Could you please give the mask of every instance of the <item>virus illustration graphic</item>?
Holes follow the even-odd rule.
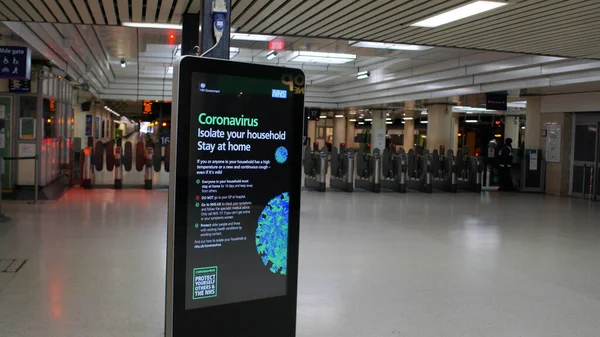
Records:
[[[258,224],[256,232],[256,243],[257,251],[260,255],[265,266],[271,263],[270,270],[272,273],[286,275],[287,269],[288,226],[289,210],[289,193],[285,192],[271,199],[263,210],[258,220]]]
[[[275,158],[278,163],[282,164],[287,161],[288,155],[288,149],[283,146],[281,146],[277,148],[275,152]]]

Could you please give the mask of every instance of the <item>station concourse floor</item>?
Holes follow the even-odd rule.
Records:
[[[302,196],[301,241],[297,337],[399,336],[482,337],[536,337],[599,336],[600,325],[600,205],[581,200],[529,194],[419,194],[316,192],[304,191]],[[19,202],[3,202],[3,212],[14,219],[8,223],[0,223],[0,258],[27,258],[27,262],[16,274],[0,273],[0,336],[13,337],[101,337],[158,337],[163,335],[167,191],[74,189],[58,201],[34,206]]]

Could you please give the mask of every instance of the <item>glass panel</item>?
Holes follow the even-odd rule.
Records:
[[[576,161],[583,161],[592,162],[595,160],[595,156],[596,148],[595,148],[597,128],[595,125],[576,125],[575,136],[574,159]]]

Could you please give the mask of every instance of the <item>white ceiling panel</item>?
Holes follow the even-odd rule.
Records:
[[[600,56],[597,32],[600,27],[600,0],[508,0],[508,5],[434,28],[426,28],[410,26],[415,22],[471,2],[471,0],[384,0],[380,1],[362,0],[355,1],[349,0],[296,1],[288,0],[232,0],[232,23],[238,32],[272,34],[396,43],[406,43],[475,49],[584,58]],[[126,21],[142,21],[180,24],[184,12],[197,13],[201,10],[201,0],[44,0],[0,0],[0,15],[7,20],[38,21],[68,23],[94,23],[116,25]]]
[[[87,6],[86,3],[89,1],[79,0],[72,0],[72,1],[76,8],[78,13],[82,20],[84,24],[94,24],[94,22],[91,16]]]
[[[7,8],[9,12],[10,11],[16,15],[20,20],[25,21],[36,21],[38,20],[32,20],[32,17],[28,16],[22,8],[18,5],[16,1],[12,0],[1,0]],[[41,17],[40,19],[39,21],[41,21]]]

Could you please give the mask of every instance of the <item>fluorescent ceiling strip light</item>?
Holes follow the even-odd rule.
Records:
[[[354,119],[349,119],[350,122],[355,122],[358,120]]]
[[[428,115],[428,112],[427,111],[423,111],[422,110],[421,115]]]
[[[268,35],[250,34],[243,34],[235,33],[231,35],[231,39],[235,40],[256,41],[262,41],[267,42],[272,40],[276,38],[277,36]]]
[[[124,22],[123,21],[122,26],[138,28],[145,28],[166,29],[175,29],[180,30],[182,29],[182,25],[175,24],[157,23],[135,22]]]
[[[270,50],[266,55],[267,60],[270,60],[276,58],[278,53],[274,50]]]
[[[475,119],[466,119],[465,122],[468,123],[476,123],[479,121]]]
[[[344,115],[335,115],[335,118],[344,118]]]
[[[403,120],[413,120],[413,117],[403,117]]]
[[[386,120],[386,121],[390,121],[393,119],[391,117],[387,117]]]
[[[359,80],[368,78],[370,76],[370,72],[368,71],[364,71],[362,72],[358,72],[357,75],[357,79]]]
[[[371,118],[367,118],[367,119],[364,120],[368,122],[372,121],[372,119]]]
[[[392,124],[394,123],[390,121],[386,121],[386,124]]]
[[[316,63],[337,64],[341,64],[351,62],[356,60],[356,55],[351,54],[333,53],[316,52],[304,51],[294,51],[288,60],[289,61],[307,63]]]
[[[327,116],[321,116],[318,118],[323,119],[327,119]]]
[[[456,8],[417,22],[412,24],[412,26],[431,28],[440,26],[446,24],[472,16],[507,5],[507,3],[492,1],[477,1],[472,3],[462,6]]]
[[[426,120],[421,120],[420,123],[423,124],[428,124],[428,121]]]
[[[397,44],[376,42],[358,41],[348,41],[349,45],[355,47],[367,48],[380,49],[403,50],[412,51],[421,51],[430,49],[434,47],[406,44]]]
[[[402,121],[402,124],[405,124],[405,121]]]
[[[360,125],[364,125],[365,123],[366,122],[361,122],[363,121],[357,123]]]

